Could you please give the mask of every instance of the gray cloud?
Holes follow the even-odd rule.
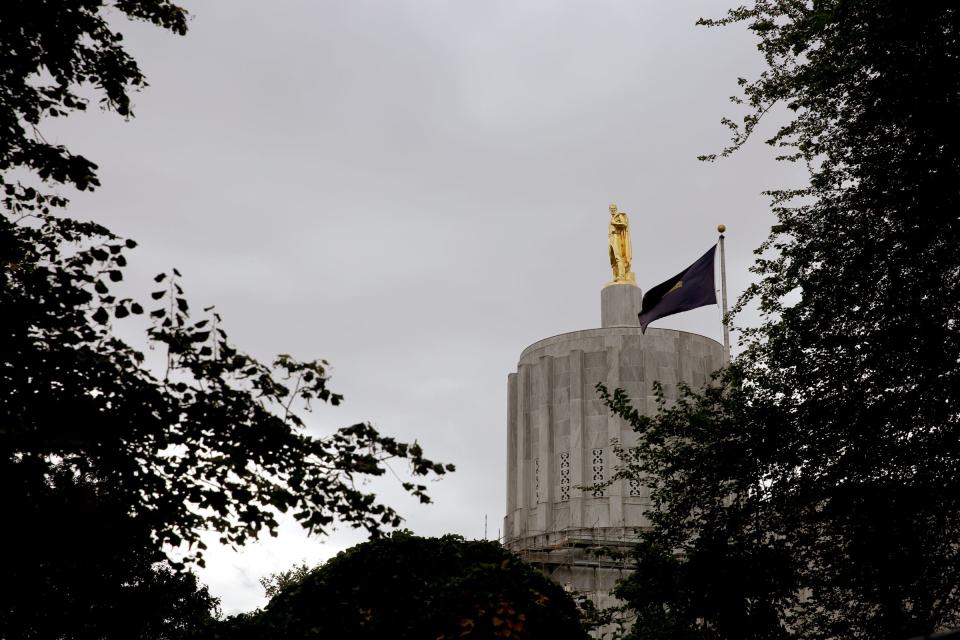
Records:
[[[504,509],[505,381],[525,345],[552,334],[599,325],[599,290],[610,277],[606,257],[606,206],[614,201],[632,215],[637,278],[645,289],[687,266],[715,241],[717,222],[728,224],[730,286],[735,293],[747,286],[753,251],[772,223],[762,189],[799,182],[798,168],[776,164],[758,139],[731,160],[709,165],[694,158],[727,142],[719,117],[738,114],[726,99],[735,89],[735,77],[758,72],[760,61],[750,36],[741,29],[709,30],[693,26],[698,15],[719,13],[722,2],[550,1],[364,1],[186,2],[194,15],[188,37],[179,39],[139,24],[124,29],[153,86],[136,97],[137,118],[129,123],[96,112],[52,125],[47,133],[100,162],[103,189],[74,197],[74,215],[91,217],[140,242],[128,277],[146,293],[153,273],[177,265],[196,304],[217,304],[236,343],[264,358],[280,352],[331,360],[334,388],[347,396],[343,408],[319,408],[311,423],[317,433],[363,419],[400,438],[419,440],[433,457],[458,464],[459,472],[431,486],[437,503],[423,508],[384,486],[417,533],[482,536],[484,514],[495,537]],[[237,552],[217,549],[204,573],[229,613],[261,602],[256,577],[305,558],[315,562],[359,540],[352,531],[312,540],[288,525],[280,537]],[[661,321],[666,326],[721,337],[717,309],[702,309]]]

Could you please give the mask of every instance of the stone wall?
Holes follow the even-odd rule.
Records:
[[[600,493],[578,488],[609,479],[618,461],[611,447],[612,440],[631,446],[634,433],[619,419],[611,416],[596,394],[595,385],[602,381],[609,389],[624,388],[637,410],[651,415],[656,409],[652,388],[653,381],[662,382],[668,400],[676,399],[676,385],[680,380],[694,387],[702,386],[723,362],[723,346],[711,339],[687,332],[650,328],[643,336],[638,327],[623,326],[586,330],[559,335],[539,341],[523,351],[516,372],[508,376],[507,483],[507,510],[504,531],[508,547],[523,539],[573,529],[629,528],[646,526],[644,512],[649,503],[648,490],[636,482],[618,481]]]

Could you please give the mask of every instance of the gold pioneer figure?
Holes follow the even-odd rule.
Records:
[[[608,236],[609,256],[613,273],[613,279],[610,284],[617,284],[624,283],[635,284],[635,274],[631,271],[632,251],[628,217],[626,213],[618,210],[616,204],[610,204],[609,209],[611,217],[608,229]]]

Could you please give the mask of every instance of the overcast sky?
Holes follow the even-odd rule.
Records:
[[[44,132],[98,163],[103,186],[98,192],[73,196],[73,216],[95,219],[139,243],[126,280],[145,297],[153,273],[178,266],[194,308],[215,303],[236,345],[264,359],[280,352],[332,362],[332,389],[346,396],[342,407],[318,407],[310,426],[318,435],[358,421],[370,421],[387,434],[421,443],[430,457],[458,465],[458,472],[430,486],[435,504],[420,507],[390,485],[384,493],[418,535],[458,533],[470,538],[497,536],[504,516],[506,379],[526,345],[557,333],[599,326],[600,288],[611,278],[606,254],[607,204],[614,202],[631,215],[637,281],[645,290],[687,266],[716,241],[716,223],[727,224],[727,267],[733,296],[747,285],[752,255],[773,222],[762,190],[799,182],[799,168],[777,164],[760,136],[733,158],[713,164],[697,162],[696,155],[720,150],[727,139],[720,117],[741,114],[726,99],[736,88],[736,76],[755,74],[762,66],[752,37],[742,28],[707,29],[693,25],[699,15],[717,16],[728,3],[712,1],[410,0],[184,1],[193,16],[184,39],[141,25],[123,24],[128,44],[152,85],[135,97],[136,119],[126,122],[112,114],[78,114]],[[264,604],[258,578],[303,560],[315,563],[363,539],[349,529],[312,540],[288,522],[279,536],[237,551],[214,548],[201,575],[229,614]],[[718,309],[703,308],[655,324],[721,337]]]

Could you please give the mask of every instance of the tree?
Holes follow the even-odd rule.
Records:
[[[923,3],[763,0],[732,10],[724,19],[700,21],[711,26],[745,22],[768,66],[755,80],[739,79],[748,112],[740,125],[725,119],[735,134],[726,156],[745,143],[774,105],[784,105],[787,118],[767,142],[783,150],[782,160],[806,163],[811,177],[807,188],[771,191],[777,221],[753,268],[759,280],[741,298],[736,311],[755,303],[763,316],[759,325],[744,328],[744,351],[713,388],[686,392],[679,403],[647,419],[634,412],[622,393],[603,394],[612,409],[639,430],[638,446],[624,451],[623,475],[647,478],[653,489],[652,527],[638,551],[638,570],[618,591],[640,614],[633,638],[905,638],[960,625],[960,419],[960,143],[955,124],[960,114],[960,9],[946,2]]]
[[[183,546],[202,565],[202,529],[218,531],[223,544],[242,544],[265,531],[276,532],[278,513],[289,512],[310,532],[322,533],[337,520],[377,533],[400,522],[397,512],[354,482],[357,477],[383,475],[387,458],[407,459],[413,476],[440,475],[454,468],[428,460],[420,447],[382,436],[370,424],[356,424],[321,439],[306,432],[301,412],[317,401],[339,404],[341,397],[327,389],[326,361],[303,362],[283,354],[267,365],[230,344],[218,314],[208,307],[201,318],[193,317],[177,271],[158,275],[147,342],[167,355],[161,371],[146,368],[142,352],[116,337],[111,325],[144,312],[143,303],[111,294],[111,285],[121,280],[133,240],[121,240],[102,226],[59,215],[67,199],[42,189],[65,185],[91,190],[98,185],[94,163],[44,139],[39,130],[45,118],[60,117],[87,106],[82,90],[94,91],[104,107],[131,117],[129,92],[146,84],[137,64],[122,48],[122,37],[106,14],[110,10],[182,34],[186,31],[186,11],[167,0],[13,0],[0,9],[0,188],[4,191],[0,235],[0,472],[4,487],[10,478],[27,496],[44,493],[57,473],[87,479],[148,532],[152,548]],[[424,485],[405,481],[404,489],[428,503]]]
[[[27,640],[94,638],[102,640],[187,640],[208,626],[218,614],[218,603],[190,572],[171,570],[160,549],[151,546],[149,531],[127,516],[123,503],[112,499],[109,490],[75,476],[69,469],[55,469],[48,484],[38,489],[27,474],[21,479],[31,483],[27,488],[8,475],[4,489],[5,524],[0,530],[0,546],[3,550],[3,597],[0,601],[0,637]]]
[[[450,534],[441,538],[423,538],[397,531],[391,536],[357,545],[309,572],[285,572],[266,582],[282,585],[263,610],[225,620],[212,635],[227,639],[274,637],[293,639],[324,638],[395,638],[399,640],[459,638],[584,638],[588,637],[580,626],[577,605],[562,588],[494,542],[468,541]]]
[[[272,598],[285,589],[295,584],[299,584],[311,572],[312,568],[308,563],[303,562],[294,566],[287,570],[265,576],[260,579],[261,585],[267,598]]]

